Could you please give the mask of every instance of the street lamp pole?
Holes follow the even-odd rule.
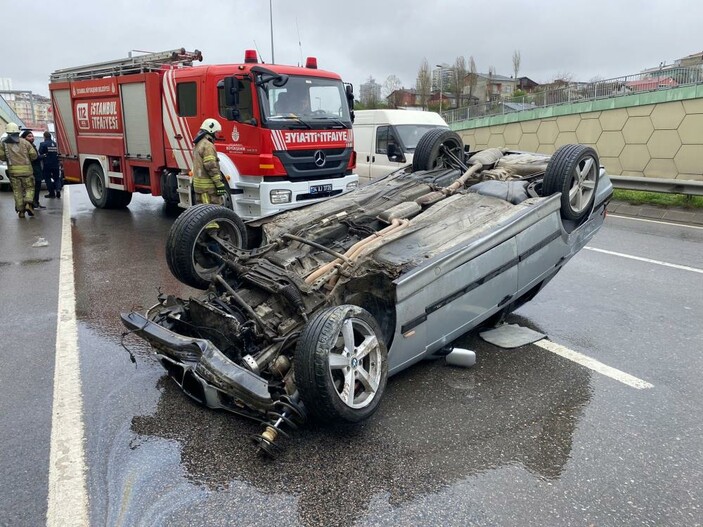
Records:
[[[443,81],[443,76],[442,74],[443,66],[439,64],[435,66],[439,68],[440,84],[439,105],[439,112],[441,115],[442,109],[442,105],[443,85],[442,87]]]
[[[274,45],[274,31],[273,26],[272,5],[272,0],[269,1],[270,13],[270,26],[271,46],[271,50],[272,54],[271,61],[272,64],[275,64]]]

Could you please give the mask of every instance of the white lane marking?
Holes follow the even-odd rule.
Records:
[[[613,379],[637,389],[642,389],[653,388],[652,384],[612,367],[606,365],[597,360],[545,339],[536,342],[535,345],[554,353]]]
[[[82,416],[81,384],[77,334],[70,211],[70,188],[66,188],[63,197],[62,235],[61,242],[54,384],[49,476],[47,527],[84,526],[89,524],[84,447],[84,428]]]
[[[609,218],[612,217],[622,219],[652,223],[693,229],[703,230],[703,226],[698,226],[680,223],[663,221],[627,216],[618,215],[614,213],[608,213],[607,217]]]
[[[586,246],[584,249],[625,258],[639,261],[673,268],[703,274],[703,269],[696,268],[652,259],[630,255],[622,253],[601,249]]]

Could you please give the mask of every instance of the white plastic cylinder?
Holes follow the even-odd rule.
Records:
[[[471,367],[475,365],[476,361],[476,355],[474,351],[466,349],[460,348],[454,348],[451,353],[446,356],[446,363],[450,365],[464,367]]]

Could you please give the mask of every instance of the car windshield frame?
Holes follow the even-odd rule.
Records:
[[[275,129],[288,128],[312,128],[316,129],[333,128],[351,128],[352,124],[350,111],[344,86],[341,80],[320,77],[291,75],[283,86],[275,86],[272,81],[259,86],[257,90],[262,119],[262,126]]]

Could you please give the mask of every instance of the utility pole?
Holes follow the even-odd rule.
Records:
[[[439,110],[440,116],[442,111],[443,85],[443,66],[439,64],[435,66],[439,68],[440,84],[439,106]]]

